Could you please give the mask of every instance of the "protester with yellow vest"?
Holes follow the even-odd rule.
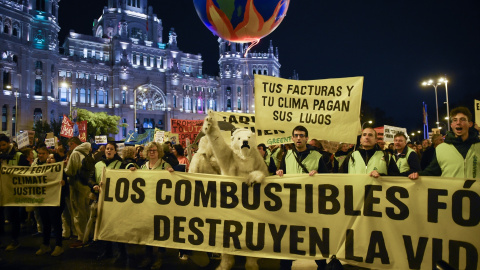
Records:
[[[421,170],[420,160],[417,154],[410,148],[406,146],[407,139],[404,133],[397,133],[394,137],[394,146],[395,150],[394,154],[394,158],[401,175],[403,176],[407,176],[413,172],[417,172]]]
[[[10,138],[4,134],[0,134],[0,165],[3,166],[7,165],[12,166],[30,166],[30,164],[25,155],[24,155],[19,151],[15,149],[12,143],[10,143]],[[12,240],[10,244],[6,247],[5,251],[12,251],[16,249],[20,246],[18,239],[20,232],[20,215],[21,207],[7,207],[7,211],[12,228],[11,237],[12,235]],[[0,206],[0,233],[4,232],[5,217],[4,216],[4,208]]]
[[[152,141],[145,146],[144,152],[144,156],[146,156],[148,161],[142,166],[141,165],[141,170],[166,170],[170,172],[174,172],[174,171],[171,165],[162,159],[164,156],[164,147],[159,143]],[[138,266],[138,268],[145,268],[149,266],[153,270],[162,268],[162,262],[164,253],[166,253],[166,249],[163,247],[159,247],[157,257],[153,263],[154,256],[153,247],[151,246],[146,246],[146,255],[143,259]],[[134,172],[137,168],[133,167],[129,169]]]
[[[372,128],[365,128],[362,132],[360,140],[361,148],[355,151],[345,159],[340,170],[340,173],[356,174],[367,174],[373,177],[377,178],[382,175],[396,176],[400,175],[397,165],[389,153],[380,149],[376,143],[377,141],[377,132]]]
[[[308,174],[312,176],[318,173],[329,173],[320,153],[307,144],[308,140],[308,130],[303,126],[296,126],[292,132],[292,139],[295,145],[295,149],[288,150],[281,162],[280,167],[276,172],[277,175],[281,177],[285,174]],[[291,269],[293,261],[291,260],[281,260],[280,265],[281,269]],[[322,270],[326,268],[326,260],[316,260],[318,269]]]
[[[427,167],[426,169],[418,173],[413,173],[409,175],[409,179],[417,179],[419,175],[464,178],[473,178],[480,179],[480,145],[479,132],[473,126],[472,115],[469,109],[465,107],[457,107],[450,112],[451,126],[451,131],[448,132],[445,138],[445,143],[438,145],[435,149],[435,153],[431,163]]]

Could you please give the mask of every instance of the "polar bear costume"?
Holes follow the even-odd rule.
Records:
[[[213,152],[212,146],[209,141],[207,136],[203,136],[200,140],[198,144],[198,150],[193,157],[190,163],[189,170],[190,173],[195,173],[216,174],[221,174],[220,168],[214,155]]]
[[[221,170],[221,175],[240,176],[244,177],[244,181],[249,185],[256,183],[262,183],[266,176],[268,176],[268,169],[263,159],[258,151],[254,133],[247,129],[238,129],[234,131],[231,137],[231,145],[229,146],[225,141],[222,136],[216,120],[214,118],[213,114],[209,112],[209,115],[205,118],[202,130],[205,134],[211,144],[213,153]],[[227,270],[232,268],[235,262],[234,255],[222,254],[222,261],[216,270]],[[258,269],[257,258],[253,257],[247,257],[245,268],[253,270]]]

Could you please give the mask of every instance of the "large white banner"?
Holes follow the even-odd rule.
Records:
[[[258,144],[263,143],[267,145],[267,146],[271,145],[293,143],[291,136],[291,130],[285,130],[278,127],[273,130],[264,130],[256,129],[255,124],[255,114],[240,113],[222,112],[212,111],[217,121],[223,121],[227,122],[231,124],[237,128],[244,128],[249,129],[256,134],[256,141]]]
[[[363,175],[327,174],[311,176],[301,175],[269,176],[264,183],[250,187],[243,183],[239,177],[160,171],[145,171],[107,170],[102,183],[95,239],[127,243],[259,257],[293,259],[321,259],[334,255],[350,264],[376,269],[433,269],[432,261],[444,259],[457,269],[477,269],[480,244],[480,196],[480,184],[472,180],[432,177],[423,177],[414,181],[404,177],[382,177],[378,179]]]
[[[291,134],[294,127],[298,125],[304,125],[308,130],[311,138],[340,142],[355,143],[360,125],[360,110],[363,86],[363,77],[355,77],[334,79],[314,80],[310,81],[290,80],[274,77],[259,75],[255,75],[255,107],[256,129],[265,130],[286,130]]]
[[[61,183],[63,172],[63,162],[49,164],[29,167],[21,166],[2,166],[0,170],[0,178],[1,182],[0,189],[0,206],[60,206]]]

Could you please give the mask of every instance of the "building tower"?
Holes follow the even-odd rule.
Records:
[[[249,52],[245,55],[248,44],[235,43],[229,42],[220,38],[218,39],[220,56],[219,60],[220,70],[220,78],[221,90],[224,94],[219,101],[220,106],[224,111],[248,113],[254,113],[254,75],[257,74],[280,77],[280,64],[278,58],[278,49],[275,55],[272,42],[271,40],[267,53],[263,53]]]

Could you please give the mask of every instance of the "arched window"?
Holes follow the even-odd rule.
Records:
[[[10,21],[6,20],[4,24],[4,26],[3,33],[8,34],[10,34]]]
[[[3,89],[12,90],[11,87],[11,77],[9,72],[5,71],[3,73]]]
[[[188,97],[184,97],[184,109],[189,111],[190,110],[192,109],[191,105],[191,101],[190,97],[186,96]]]
[[[36,10],[41,11],[45,11],[45,0],[36,0]]]
[[[173,107],[176,108],[177,106],[177,98],[175,94],[173,97]]]
[[[15,27],[14,26],[12,30],[12,34],[14,37],[18,37],[19,36],[18,29]]]
[[[58,96],[58,97],[61,102],[65,102],[69,101],[69,89],[65,87],[61,87],[57,90],[59,91]]]
[[[104,94],[106,92],[102,90],[98,90],[100,91],[97,91],[97,104],[105,104],[106,102]]]
[[[80,103],[84,103],[82,104],[86,103],[86,90],[83,88],[81,88],[80,91]]]
[[[42,94],[42,83],[41,79],[36,79],[35,82],[35,95],[37,96],[41,96]]]
[[[144,128],[153,128],[154,123],[154,119],[152,119],[144,118],[143,127]]]
[[[42,110],[39,108],[35,108],[34,111],[34,116],[33,114],[34,118],[34,123],[39,122],[37,121],[42,121]]]
[[[51,14],[56,17],[58,17],[57,11],[57,7],[55,2],[52,2]]]
[[[122,136],[125,138],[127,134],[127,128],[126,126],[127,122],[126,117],[125,119],[124,117],[122,122],[124,125],[122,127]]]
[[[2,130],[5,131],[7,130],[7,109],[8,109],[7,105],[4,105],[2,108]]]
[[[227,100],[227,106],[226,110],[229,111],[233,110],[232,109],[231,99],[229,97]]]
[[[268,75],[268,73],[266,69],[263,71],[264,76],[265,75]]]
[[[214,99],[210,99],[209,102],[209,109],[216,110],[216,101]]]
[[[42,61],[36,61],[35,66],[36,69],[38,69],[42,70],[43,69],[43,65]]]
[[[122,91],[122,104],[126,104],[126,91]]]
[[[198,98],[197,101],[197,111],[202,112],[203,112],[203,102],[202,98]]]
[[[241,110],[241,100],[239,97],[237,100],[237,110]]]

